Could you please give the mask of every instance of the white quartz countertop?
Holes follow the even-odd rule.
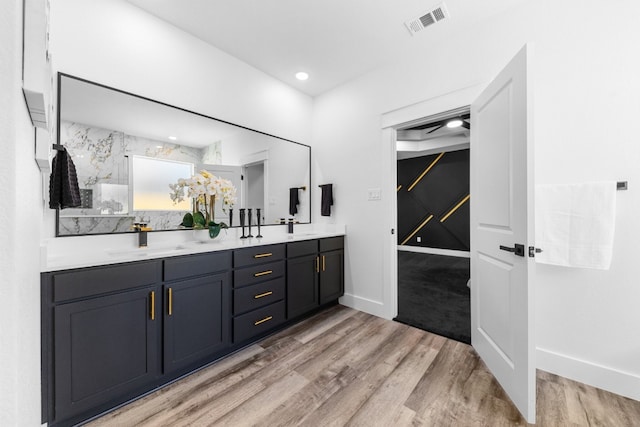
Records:
[[[208,239],[208,230],[189,230],[148,234],[148,246],[143,248],[137,247],[137,234],[131,233],[111,235],[65,237],[50,239],[41,245],[41,272],[50,272],[71,269],[170,257],[283,243],[296,241],[327,238],[346,235],[344,226],[323,227],[322,229],[299,225],[292,235],[284,232],[282,227],[263,228],[262,233],[265,237],[259,238],[254,237],[243,239],[239,238],[240,233],[238,229],[223,230],[216,239]]]

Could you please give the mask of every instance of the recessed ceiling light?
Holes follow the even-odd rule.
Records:
[[[177,137],[173,136],[168,136],[168,139],[173,141],[177,140]]]
[[[454,128],[462,126],[463,122],[461,119],[456,119],[453,119],[447,122],[446,126],[449,128]]]
[[[305,72],[299,72],[297,73],[296,73],[295,77],[299,80],[303,81],[308,79],[309,78],[309,74]]]

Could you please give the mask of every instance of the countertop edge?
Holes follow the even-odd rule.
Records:
[[[82,259],[68,260],[74,255],[56,256],[48,257],[41,267],[40,273],[50,273],[60,271],[128,263],[140,261],[178,257],[201,253],[214,252],[259,246],[263,246],[300,241],[322,239],[347,235],[344,231],[330,232],[323,231],[319,232],[296,234],[289,234],[270,237],[241,239],[237,238],[231,238],[201,242],[196,240],[179,243],[173,245],[142,248],[135,248],[124,250],[117,248],[112,249],[108,248],[98,251],[92,252],[90,256],[82,257]],[[42,256],[47,257],[46,251]]]

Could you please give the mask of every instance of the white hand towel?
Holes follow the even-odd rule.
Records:
[[[545,185],[537,186],[535,195],[536,227],[536,246],[544,251],[536,255],[536,262],[562,266],[601,269],[609,269],[611,263],[614,237],[616,209],[616,181],[558,185]]]

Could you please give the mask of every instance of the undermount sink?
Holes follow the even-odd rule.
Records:
[[[145,247],[139,248],[131,250],[111,250],[107,251],[107,254],[117,257],[145,257],[150,256],[173,255],[187,248],[181,245],[176,245],[178,246],[172,247],[153,248]]]
[[[294,237],[305,237],[316,236],[320,234],[317,232],[305,232],[303,233],[295,233],[291,236]]]

